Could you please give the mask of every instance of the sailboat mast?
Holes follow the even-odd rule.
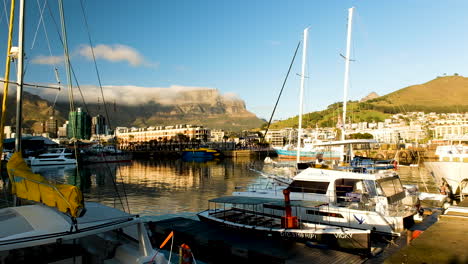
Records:
[[[350,55],[351,43],[352,27],[352,23],[353,13],[355,8],[353,7],[348,9],[348,15],[347,36],[347,43],[345,59],[345,65],[344,86],[343,108],[342,125],[342,129],[341,140],[345,140],[345,131],[347,104],[348,91],[349,79]]]
[[[22,125],[22,112],[23,78],[24,44],[24,23],[25,15],[24,17],[25,4],[25,0],[20,0],[19,19],[18,47],[17,68],[18,68],[17,73],[17,81],[16,120],[16,127],[15,150],[17,152],[21,152]]]
[[[6,115],[6,108],[8,95],[10,76],[10,65],[12,60],[11,57],[12,53],[11,53],[13,38],[13,34],[15,7],[15,0],[12,0],[11,2],[9,27],[8,36],[7,53],[5,67],[5,73],[4,78],[5,80],[3,92],[2,106],[2,110],[0,122],[0,131],[3,131],[0,134],[0,157],[3,155],[4,131]]]
[[[309,28],[306,28],[305,30],[304,28],[303,39],[304,37],[303,46],[302,66],[301,77],[300,95],[299,112],[299,119],[298,130],[297,155],[296,160],[298,164],[300,160],[301,141],[302,135],[302,126],[303,104],[304,88],[305,74],[306,61],[307,51],[307,46],[308,32]]]

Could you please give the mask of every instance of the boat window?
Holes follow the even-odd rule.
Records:
[[[378,195],[378,189],[376,184],[375,181],[371,180],[364,180],[362,181],[370,197],[373,197]]]
[[[403,187],[398,177],[390,177],[388,178],[382,179],[378,181],[379,184],[385,196],[389,197],[399,193],[404,192]]]
[[[300,192],[309,193],[326,194],[329,184],[329,182],[325,182],[307,181],[298,181],[296,180],[291,183],[288,188],[291,192]]]
[[[345,197],[347,193],[359,192],[363,193],[363,186],[360,180],[356,179],[339,179],[335,180],[335,186],[336,196],[339,197]],[[359,185],[361,190],[357,190],[357,185],[356,185],[359,181]]]

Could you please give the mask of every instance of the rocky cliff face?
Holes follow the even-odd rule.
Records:
[[[360,102],[363,102],[374,99],[379,97],[379,96],[376,92],[372,92],[360,100]]]
[[[123,96],[118,100],[107,100],[107,107],[112,127],[121,126],[140,126],[181,124],[185,123],[205,126],[211,128],[234,130],[240,130],[258,127],[264,122],[247,110],[244,101],[234,96],[220,94],[218,90],[202,88],[203,89],[182,89],[169,92],[163,89],[155,89],[154,93],[141,95],[147,97],[146,102],[141,100],[132,104],[135,100]],[[39,96],[30,94],[26,92],[24,102],[24,119],[26,124],[37,132],[41,132],[41,122],[47,120],[51,112],[51,103]],[[69,107],[67,102],[57,102],[56,107],[56,115],[61,123],[68,118]],[[101,114],[105,116],[105,110],[102,103],[92,102],[87,102],[86,107],[91,115]],[[14,106],[10,103],[9,121],[14,119]],[[77,102],[75,106],[85,108],[84,104]],[[131,96],[138,96],[137,92]]]

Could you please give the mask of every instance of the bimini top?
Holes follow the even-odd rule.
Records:
[[[372,180],[376,180],[382,178],[394,176],[397,174],[394,172],[384,171],[380,171],[377,173],[370,174],[364,173],[349,172],[345,171],[330,170],[315,168],[308,168],[301,172],[294,177],[293,180],[310,181],[328,182],[333,181],[337,179],[353,179]]]
[[[265,204],[277,206],[284,206],[286,202],[282,199],[268,198],[258,197],[236,196],[224,196],[209,200],[209,202],[218,203],[230,204],[243,205],[261,205]],[[311,201],[295,200],[291,200],[290,205],[295,206],[311,207],[316,206],[323,204],[323,202],[319,201]]]
[[[84,208],[83,196],[79,188],[75,186],[66,184],[55,184],[50,182],[40,175],[32,172],[31,168],[29,168],[19,152],[15,152],[7,163],[8,176],[9,175],[12,186],[12,194],[20,198],[42,203],[52,207],[54,207],[64,213],[68,213],[71,217],[79,217]]]

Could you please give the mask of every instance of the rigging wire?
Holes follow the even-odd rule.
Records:
[[[108,125],[109,125],[109,129],[111,129],[111,122],[105,98],[103,91],[102,83],[99,71],[97,64],[93,46],[93,43],[91,37],[89,25],[84,6],[83,0],[80,0],[80,5],[85,25],[88,38],[88,40],[91,52],[93,58],[94,66],[101,94],[104,108]],[[123,194],[126,202],[128,213],[130,213],[130,209],[127,195],[124,182],[121,174],[119,173],[121,177],[121,182]],[[109,171],[111,171],[111,169],[108,163],[109,162],[105,162],[108,167]],[[116,175],[117,178],[117,173],[119,169],[120,168],[117,168]],[[115,192],[118,192],[117,188]]]
[[[3,0],[4,13],[2,15],[2,19],[4,14],[5,17],[7,22],[6,24],[8,30],[9,25],[8,24],[8,16],[6,0]]]
[[[6,13],[7,12],[3,12],[0,17],[0,24],[3,19],[4,16],[6,19],[7,24],[6,22],[6,24],[8,29],[8,15],[7,17]],[[6,0],[2,1],[4,2],[4,10],[6,11]]]
[[[298,49],[299,49],[301,42],[300,40],[297,45],[296,49],[291,62],[285,78],[282,85],[281,89],[274,107],[271,115],[266,129],[264,134],[263,135],[261,142],[264,142],[266,136],[268,132],[273,117],[280,99],[287,80],[290,73],[291,69],[296,57]]]
[[[77,78],[72,64],[69,62],[70,63],[69,66],[73,75],[74,80],[79,91],[82,101],[84,107],[89,114],[89,110],[84,98],[84,96]],[[46,5],[48,9],[49,13],[54,25],[61,44],[64,45],[59,29],[58,25],[52,13],[52,10],[50,9],[50,5]]]
[[[109,116],[107,107],[104,95],[103,90],[102,84],[99,71],[97,65],[96,59],[94,51],[92,39],[91,38],[89,26],[85,11],[83,4],[83,0],[80,0],[81,12],[82,10],[83,18],[85,23],[86,29],[87,34],[91,52],[93,59],[95,69],[100,89],[104,107],[109,126],[110,129],[111,127],[111,122]]]

